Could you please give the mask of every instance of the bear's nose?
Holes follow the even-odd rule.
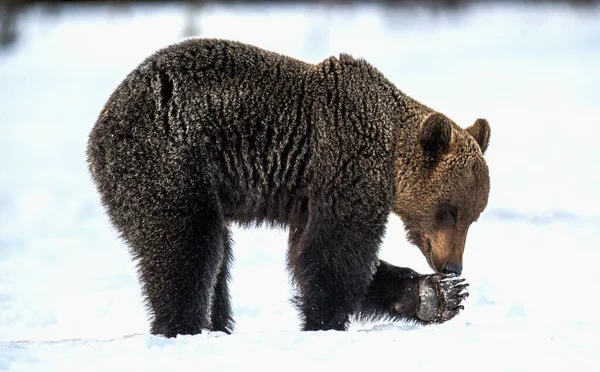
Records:
[[[457,264],[448,262],[445,266],[443,272],[447,274],[455,274],[458,276],[460,276],[462,272],[462,266]]]

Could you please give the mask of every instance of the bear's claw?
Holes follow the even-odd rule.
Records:
[[[416,316],[424,323],[443,323],[455,317],[464,307],[461,303],[469,294],[466,290],[469,284],[465,283],[465,279],[460,279],[452,274],[447,275],[443,274],[434,274],[424,276],[419,283],[419,294],[420,300]]]

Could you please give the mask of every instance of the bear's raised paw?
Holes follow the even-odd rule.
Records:
[[[469,294],[466,290],[469,284],[465,283],[465,279],[461,279],[453,274],[432,274],[423,277],[419,283],[419,304],[417,312],[417,318],[426,324],[443,323],[451,319],[457,315],[459,311],[464,309],[462,302]]]

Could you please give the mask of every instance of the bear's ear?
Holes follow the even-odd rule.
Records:
[[[435,158],[436,158],[448,152],[450,147],[452,132],[452,125],[449,119],[439,113],[434,113],[430,115],[421,123],[419,133],[419,142],[426,153]]]
[[[475,139],[479,146],[483,154],[487,149],[489,144],[490,136],[491,129],[489,124],[486,119],[480,119],[482,118],[476,120],[474,124],[465,130]]]

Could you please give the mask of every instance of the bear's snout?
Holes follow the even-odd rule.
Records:
[[[429,248],[423,251],[431,268],[438,273],[449,273],[461,275],[462,271],[462,257],[466,241],[467,229],[463,228],[449,228],[435,231],[434,233],[425,235]]]

